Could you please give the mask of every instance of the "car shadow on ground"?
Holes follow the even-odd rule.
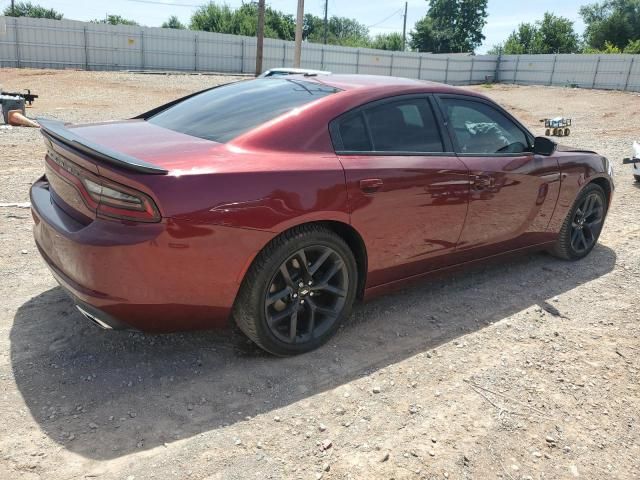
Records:
[[[101,331],[78,314],[61,288],[53,288],[26,302],[16,313],[11,333],[11,361],[16,383],[32,415],[46,434],[65,448],[88,458],[104,460],[118,457],[242,421],[248,416],[263,414],[340,385],[481,328],[596,279],[613,270],[617,258],[613,250],[599,245],[589,257],[579,262],[561,262],[543,253],[527,255],[422,282],[405,290],[356,307],[350,321],[329,344],[312,353],[293,358],[276,358],[265,354],[233,330],[164,335]]]

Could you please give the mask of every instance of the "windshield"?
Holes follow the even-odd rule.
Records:
[[[305,104],[339,91],[323,84],[294,79],[276,78],[266,78],[247,81],[241,81],[215,88],[189,98],[162,111],[149,119],[150,123],[185,134],[218,142],[226,142],[264,123]]]

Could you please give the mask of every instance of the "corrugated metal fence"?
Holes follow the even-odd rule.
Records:
[[[574,86],[584,88],[609,89],[633,91],[640,91],[640,55],[603,55],[583,54],[579,55],[562,54],[558,55],[506,55],[500,57],[497,72],[497,80],[504,83],[568,86]]]
[[[6,17],[0,16],[0,67],[75,68],[90,70],[165,70],[207,72],[252,73],[255,67],[256,38],[215,33],[119,25],[115,26],[74,21]],[[327,70],[337,73],[354,73],[401,76],[461,85],[485,82],[488,77],[507,83],[576,86],[580,87],[640,91],[640,55],[560,55],[472,56],[423,54],[410,52],[396,52],[305,43],[302,50],[302,67]],[[264,69],[293,64],[294,42],[264,39]]]

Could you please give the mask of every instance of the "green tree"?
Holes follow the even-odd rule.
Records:
[[[589,54],[620,54],[624,52],[622,50],[607,40],[604,45],[603,49],[600,50],[592,48],[588,46],[584,46],[582,53]]]
[[[357,20],[344,17],[333,16],[328,19],[327,26],[327,44],[357,47],[365,47],[369,45],[370,41],[368,29],[365,25],[358,22]],[[324,43],[324,22],[323,18],[310,14],[306,14],[304,18],[303,35],[303,39],[313,43]]]
[[[487,52],[488,55],[500,55],[504,54],[504,43],[500,43],[493,45]]]
[[[247,3],[235,10],[231,9],[228,5],[219,5],[213,2],[201,6],[192,16],[190,28],[196,30],[250,36],[255,36],[257,28],[257,5],[253,3]],[[269,38],[277,38],[285,40],[292,40],[295,35],[295,22],[292,15],[286,15],[267,6],[265,13],[265,36]]]
[[[190,29],[195,30],[224,33],[231,33],[233,14],[232,9],[227,5],[219,5],[211,2],[198,8],[191,18]]]
[[[323,43],[323,33],[324,32],[323,19],[307,12],[304,16],[303,29],[303,40],[310,40],[312,37],[317,42]]]
[[[640,54],[640,39],[633,41],[630,40],[624,50],[624,53],[631,54]]]
[[[14,7],[8,6],[3,10],[3,15],[15,17],[24,17],[43,18],[59,20],[63,19],[63,14],[58,12],[53,9],[47,9],[41,6],[32,4],[31,2],[17,2]]]
[[[603,2],[586,5],[580,8],[580,13],[586,26],[584,37],[586,45],[597,52],[605,49],[605,43],[609,42],[620,50],[626,49],[629,43],[640,39],[640,0],[608,0]]]
[[[383,50],[402,51],[403,49],[403,39],[401,34],[397,32],[386,34],[379,34],[374,37],[371,41],[369,46],[371,48]]]
[[[537,21],[533,24],[529,23],[520,24],[516,30],[511,33],[503,45],[494,48],[502,47],[501,54],[540,54],[563,53],[577,53],[580,49],[579,38],[574,29],[571,20],[546,12],[542,20]]]
[[[220,5],[214,2],[210,2],[200,7],[192,16],[190,28],[196,30],[251,36],[256,36],[257,20],[257,5],[253,3],[246,3],[234,10],[226,5]],[[370,40],[367,27],[352,19],[334,16],[328,20],[328,44],[356,46],[367,46]],[[295,20],[293,16],[268,7],[265,11],[265,37],[292,41],[295,37]],[[303,39],[307,41],[318,43],[323,42],[323,19],[311,14],[306,14],[304,18]]]
[[[423,51],[429,51],[435,53],[470,52],[480,45],[485,38],[482,31],[486,23],[487,13],[487,0],[432,0],[426,15],[415,24],[414,31],[410,32],[412,49]]]
[[[139,25],[136,21],[125,18],[119,15],[107,15],[107,17],[103,19],[96,19],[91,21],[91,23],[103,24],[116,25],[126,25],[137,26]]]
[[[161,26],[162,28],[181,29],[186,29],[185,25],[181,23],[177,16],[173,15],[174,16],[170,16],[168,20],[164,22]]]
[[[536,22],[538,29],[539,44],[537,53],[575,53],[579,51],[579,38],[573,27],[573,22],[566,18],[562,17],[546,12],[542,21]]]
[[[541,40],[539,30],[535,24],[523,23],[525,24],[520,24],[516,30],[510,34],[504,44],[504,54],[541,53]]]
[[[434,28],[433,19],[428,15],[417,21],[414,27],[414,30],[409,33],[410,39],[409,43],[412,49],[419,51],[434,52],[436,49],[436,34]]]
[[[343,17],[331,16],[328,21],[328,30],[329,34],[328,43],[332,44],[357,47],[362,46],[366,46],[369,42],[368,28],[354,19]]]

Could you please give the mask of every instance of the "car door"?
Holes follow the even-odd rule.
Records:
[[[450,140],[443,132],[442,120],[431,97],[426,95],[412,95],[391,98],[365,105],[338,118],[331,125],[331,132],[337,153],[344,169],[352,224],[362,236],[367,248],[369,269],[367,286],[371,287],[414,275],[451,263],[449,254],[454,251],[466,217],[469,188],[467,167],[453,152]]]
[[[456,152],[469,170],[470,189],[468,214],[458,245],[458,259],[462,261],[528,246],[551,240],[547,227],[552,216],[560,190],[560,174],[558,160],[553,156],[536,155],[532,152],[533,138],[514,118],[491,102],[475,97],[460,95],[438,95],[437,99],[442,112]]]

